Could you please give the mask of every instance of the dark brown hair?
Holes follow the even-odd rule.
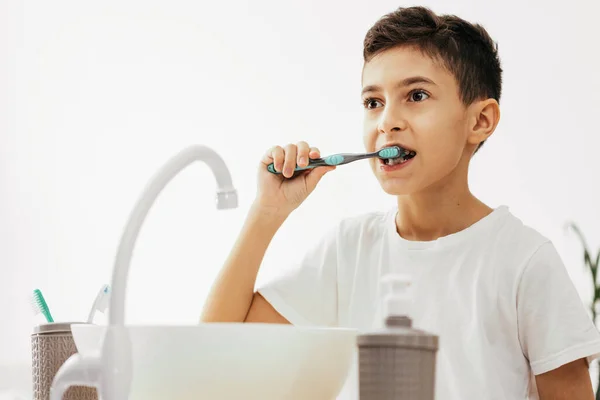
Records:
[[[401,7],[379,19],[367,33],[364,42],[363,58],[366,63],[378,54],[391,48],[402,46],[413,46],[434,60],[440,62],[455,78],[458,83],[460,100],[466,105],[482,99],[492,98],[500,102],[502,82],[502,72],[497,45],[481,25],[470,23],[454,15],[437,15],[426,7]]]

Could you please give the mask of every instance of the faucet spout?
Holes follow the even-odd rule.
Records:
[[[112,291],[109,312],[109,325],[124,325],[124,307],[130,263],[134,246],[146,216],[160,193],[175,176],[189,165],[196,161],[201,161],[207,164],[213,173],[217,184],[216,203],[218,209],[225,209],[236,208],[238,204],[237,193],[233,186],[230,173],[223,159],[214,151],[206,146],[194,145],[185,149],[170,159],[154,176],[147,185],[131,213],[123,233],[116,256],[112,279]]]
[[[129,217],[120,241],[113,269],[109,316],[109,325],[99,354],[83,356],[75,354],[62,365],[56,375],[51,388],[51,400],[60,400],[68,387],[77,384],[86,384],[97,387],[101,398],[116,400],[127,400],[130,391],[133,367],[132,362],[132,347],[127,330],[124,326],[124,305],[130,264],[135,243],[146,216],[160,193],[169,182],[184,168],[196,161],[203,161],[211,168],[217,183],[217,209],[237,208],[237,193],[233,186],[229,170],[220,156],[208,147],[196,145],[185,149],[169,160],[155,175],[150,181],[139,198]]]

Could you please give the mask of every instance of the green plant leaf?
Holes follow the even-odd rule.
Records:
[[[569,228],[573,230],[579,238],[583,245],[583,247],[587,249],[588,247],[587,243],[583,234],[577,224],[573,222],[571,222],[566,225],[566,228],[569,229]]]
[[[578,237],[582,245],[584,252],[584,263],[592,272],[595,281],[596,275],[596,268],[593,268],[592,257],[591,259],[590,253],[588,249],[587,243],[583,234],[579,228],[575,223],[571,222],[571,223],[567,224],[567,228],[571,228],[575,233]],[[598,262],[594,263],[597,267]],[[599,255],[600,257],[600,252]]]

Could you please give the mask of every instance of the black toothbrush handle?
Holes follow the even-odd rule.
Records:
[[[377,156],[377,153],[370,153],[366,154],[337,154],[315,159],[310,159],[309,164],[305,167],[301,167],[297,166],[294,170],[294,177],[298,171],[299,172],[321,166],[332,166],[343,165],[355,161],[363,159]],[[280,174],[282,173],[275,170],[274,163],[270,163],[267,167],[268,171],[275,174]]]

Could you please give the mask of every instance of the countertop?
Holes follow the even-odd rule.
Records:
[[[21,364],[19,365],[0,365],[0,400],[28,400],[32,398],[31,366],[26,364]]]

